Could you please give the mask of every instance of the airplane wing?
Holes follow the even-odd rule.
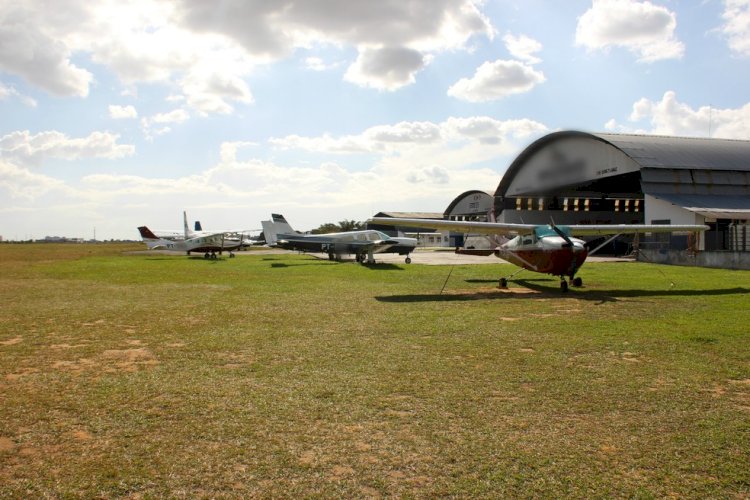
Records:
[[[526,234],[532,233],[536,225],[531,224],[502,223],[467,221],[460,221],[425,219],[395,218],[376,217],[368,220],[367,223],[375,223],[387,226],[402,226],[414,228],[436,229],[440,230],[444,229],[458,232],[484,234],[509,235]]]
[[[467,233],[508,235],[513,234],[530,234],[540,225],[528,224],[481,222],[395,218],[375,217],[368,220],[368,222],[391,226],[404,226],[416,228],[444,229]],[[691,232],[708,230],[708,226],[702,225],[685,225],[623,224],[617,225],[588,224],[584,225],[571,225],[559,226],[569,229],[571,236],[602,235],[665,232]]]
[[[705,225],[688,225],[652,224],[630,224],[612,225],[589,224],[585,225],[571,225],[565,226],[570,232],[572,236],[610,235],[617,234],[654,233],[693,232],[704,231],[710,228]]]

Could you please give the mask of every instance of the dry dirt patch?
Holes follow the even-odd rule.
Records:
[[[0,437],[0,453],[7,453],[12,452],[15,448],[15,443],[10,438],[4,437]]]
[[[138,348],[118,349],[112,349],[103,351],[100,355],[94,358],[80,358],[76,360],[60,360],[56,361],[52,364],[52,368],[71,372],[74,374],[80,374],[88,370],[102,370],[106,372],[124,371],[133,372],[143,368],[149,368],[159,363],[151,351],[143,346]]]

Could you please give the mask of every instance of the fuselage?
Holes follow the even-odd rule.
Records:
[[[568,276],[573,277],[584,263],[588,254],[584,240],[568,237],[568,239],[555,235],[549,235],[538,237],[532,234],[518,236],[495,249],[496,256],[522,268],[537,272],[559,276]]]
[[[336,253],[346,253],[360,245],[366,245],[374,253],[388,253],[409,254],[415,249],[417,242],[415,238],[391,237],[379,231],[373,230],[362,230],[338,233],[304,235],[298,234],[277,234],[278,241],[283,241],[288,245],[300,249],[311,251],[320,251]]]

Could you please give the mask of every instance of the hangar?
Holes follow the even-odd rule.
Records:
[[[549,134],[531,143],[510,165],[492,196],[486,191],[473,190],[462,193],[451,202],[439,219],[468,220],[536,224],[632,224],[706,224],[711,228],[693,242],[688,235],[661,235],[639,240],[640,250],[649,252],[649,261],[750,269],[750,141],[721,139],[562,131]],[[468,235],[449,233],[449,245],[482,248],[481,242]],[[684,261],[687,248],[702,251],[689,253],[692,260]],[[396,233],[394,227],[384,225],[383,230]],[[385,216],[399,216],[392,212],[380,213]],[[611,247],[612,252],[620,253],[622,248]]]
[[[574,131],[563,131],[546,135],[528,146],[512,163],[501,180],[494,194],[494,209],[497,221],[508,222],[574,224],[598,223],[607,224],[655,223],[672,224],[707,224],[711,227],[698,244],[700,250],[727,250],[750,251],[750,141],[619,134],[597,134]],[[671,248],[680,247],[679,237],[672,237]]]

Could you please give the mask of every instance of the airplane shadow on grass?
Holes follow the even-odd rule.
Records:
[[[431,302],[442,302],[484,300],[497,300],[519,298],[524,300],[545,299],[555,298],[560,299],[573,299],[591,301],[601,304],[607,302],[616,302],[620,299],[661,296],[672,297],[743,295],[750,295],[750,289],[741,287],[705,290],[697,289],[679,289],[671,288],[660,290],[626,289],[599,289],[573,288],[567,293],[560,292],[558,280],[542,279],[515,280],[510,282],[523,286],[523,288],[498,289],[459,293],[412,294],[404,295],[382,296],[375,297],[377,301],[396,303]],[[496,283],[496,280],[465,280],[474,283]],[[550,283],[550,286],[542,285],[538,282]]]
[[[192,260],[203,261],[213,263],[222,262],[227,260],[227,257],[218,257],[215,259],[207,259],[202,256],[188,256],[187,259]],[[160,257],[148,257],[144,260],[153,261],[172,261],[181,260],[182,256],[162,256]]]
[[[304,266],[321,266],[334,265],[337,263],[331,262],[332,263],[327,262],[309,261],[305,261],[303,262],[290,263],[282,262],[275,262],[271,263],[271,268],[284,268]]]
[[[271,268],[283,268],[301,266],[325,266],[342,264],[346,264],[348,262],[335,261],[307,260],[307,261],[296,263],[275,262],[271,264]],[[382,263],[377,263],[375,264],[364,264],[363,267],[373,270],[398,270],[403,271],[402,267],[392,264]]]

